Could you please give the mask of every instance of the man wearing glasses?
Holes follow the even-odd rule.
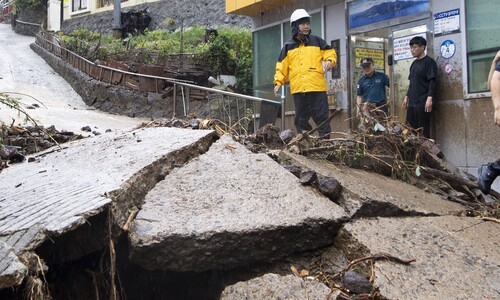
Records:
[[[433,107],[433,103],[437,100],[435,99],[436,87],[437,65],[434,59],[430,58],[425,52],[427,44],[426,39],[418,35],[410,40],[411,55],[416,58],[411,65],[409,75],[409,88],[403,102],[403,107],[407,109],[407,114],[406,121],[413,129],[423,128],[423,135],[430,139],[430,124],[431,114]]]
[[[389,79],[387,75],[379,71],[375,71],[375,66],[371,57],[361,59],[360,65],[364,74],[359,80],[357,86],[357,112],[359,115],[361,106],[369,102],[382,111],[387,115],[388,113],[386,94],[386,87],[389,87]]]

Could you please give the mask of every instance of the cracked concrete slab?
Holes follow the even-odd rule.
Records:
[[[291,160],[293,164],[303,168],[311,169],[324,176],[332,177],[338,180],[342,185],[343,189],[342,196],[338,204],[343,207],[352,218],[366,217],[413,216],[430,216],[447,215],[451,212],[463,211],[465,207],[461,205],[441,198],[434,194],[428,193],[410,184],[378,174],[358,169],[349,168],[342,166],[333,164],[326,160],[319,160],[283,151],[279,155],[284,159]]]
[[[11,247],[4,242],[0,241],[0,289],[9,287],[20,284],[28,272],[27,267],[22,263],[21,263]]]
[[[266,274],[263,276],[246,281],[239,282],[233,285],[226,287],[222,293],[220,299],[223,300],[239,300],[243,299],[250,300],[273,299],[302,300],[305,299],[334,299],[338,296],[339,292],[334,293],[325,285],[314,278],[302,278],[292,275],[282,276],[275,274]]]
[[[130,260],[150,270],[159,269],[182,271],[201,271],[210,269],[229,268],[261,260],[274,260],[296,251],[312,249],[331,244],[336,231],[347,218],[344,210],[311,188],[301,186],[298,179],[265,154],[254,154],[227,135],[212,145],[209,151],[180,168],[174,170],[145,196],[145,203],[133,223],[130,232]]]
[[[33,250],[48,238],[72,231],[87,222],[89,218],[98,214],[111,207],[116,211],[115,221],[118,226],[122,226],[128,216],[128,209],[141,205],[144,195],[158,182],[158,177],[165,176],[176,163],[183,163],[193,156],[206,151],[213,141],[213,131],[203,130],[193,130],[160,127],[156,128],[143,128],[121,134],[110,133],[61,145],[61,149],[53,148],[38,155],[36,162],[14,164],[0,173],[0,239],[18,255],[23,252]],[[86,254],[74,249],[74,256]],[[0,282],[5,278],[0,276]]]
[[[445,216],[435,217],[361,219],[345,225],[336,241],[337,245],[351,247],[345,251],[353,255],[352,259],[383,252],[404,259],[413,258],[417,260],[409,265],[403,265],[388,261],[376,261],[375,266],[375,276],[374,285],[379,287],[381,295],[388,299],[498,299],[500,295],[500,238],[500,224],[492,222],[488,222],[475,218]]]

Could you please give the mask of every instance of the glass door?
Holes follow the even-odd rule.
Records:
[[[390,29],[387,28],[353,35],[350,36],[350,68],[350,90],[349,90],[351,102],[350,110],[351,114],[351,128],[356,128],[358,121],[356,115],[356,93],[358,80],[363,76],[363,72],[360,66],[360,60],[363,58],[370,57],[373,59],[376,71],[382,72],[388,75],[390,80],[392,76],[392,69],[389,58],[392,52],[389,46],[389,34],[391,33]],[[390,88],[387,92],[387,100],[391,103],[392,93]]]

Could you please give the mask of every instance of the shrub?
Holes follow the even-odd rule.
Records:
[[[145,30],[144,34],[130,35],[124,41],[90,31],[86,28],[77,29],[67,35],[60,35],[67,48],[90,60],[100,59],[105,60],[114,55],[127,53],[131,55],[139,50],[144,53],[146,57],[153,58],[157,57],[164,58],[171,54],[184,53],[191,53],[197,55],[206,66],[207,64],[214,75],[227,74],[236,76],[237,84],[236,89],[245,94],[252,94],[252,36],[250,31],[246,29],[225,27],[218,30],[218,35],[212,35],[207,43],[205,39],[205,28],[200,26],[193,26],[182,31],[170,32],[164,29],[152,30]]]

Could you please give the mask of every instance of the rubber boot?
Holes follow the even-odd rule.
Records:
[[[489,163],[485,165],[481,165],[478,170],[478,185],[481,191],[486,195],[488,195],[490,191],[492,183],[493,183],[496,177],[500,175],[500,164],[499,162],[495,162],[493,163]]]

